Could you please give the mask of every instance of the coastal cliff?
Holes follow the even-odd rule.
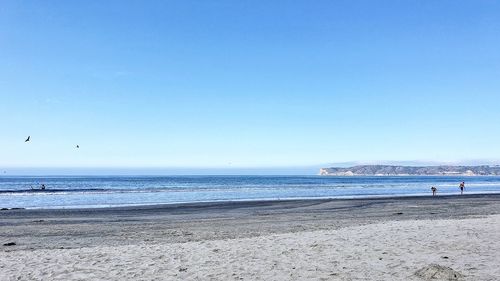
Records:
[[[404,166],[382,165],[361,165],[345,168],[334,167],[328,168],[321,168],[319,174],[325,176],[500,176],[500,166],[489,166],[485,165],[481,166]]]

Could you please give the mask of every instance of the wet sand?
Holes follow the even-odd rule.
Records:
[[[500,273],[495,264],[500,264],[499,255],[491,251],[500,251],[500,194],[480,195],[361,199],[267,201],[183,204],[97,209],[39,210],[0,210],[0,244],[16,243],[12,246],[0,246],[0,280],[100,280],[310,280],[400,280],[423,280],[415,272],[423,267],[436,263],[458,271],[464,280],[494,280]]]

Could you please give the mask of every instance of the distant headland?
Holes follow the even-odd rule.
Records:
[[[450,165],[432,166],[405,166],[383,165],[360,165],[346,168],[335,167],[325,168],[321,168],[319,174],[323,176],[500,176],[500,166],[492,166],[488,165],[476,166],[454,166]]]

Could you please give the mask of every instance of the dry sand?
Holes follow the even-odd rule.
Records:
[[[396,198],[353,200],[309,200],[278,202],[251,202],[200,204],[91,210],[12,210],[0,212],[0,243],[15,242],[15,246],[0,246],[0,280],[499,280],[500,272],[500,196],[496,195],[426,198]]]

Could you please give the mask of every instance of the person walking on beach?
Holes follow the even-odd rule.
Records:
[[[461,193],[462,196],[464,191],[465,186],[465,182],[462,182],[459,187],[460,187]]]
[[[433,186],[431,187],[432,193],[432,195],[435,196],[437,191],[437,188]]]

